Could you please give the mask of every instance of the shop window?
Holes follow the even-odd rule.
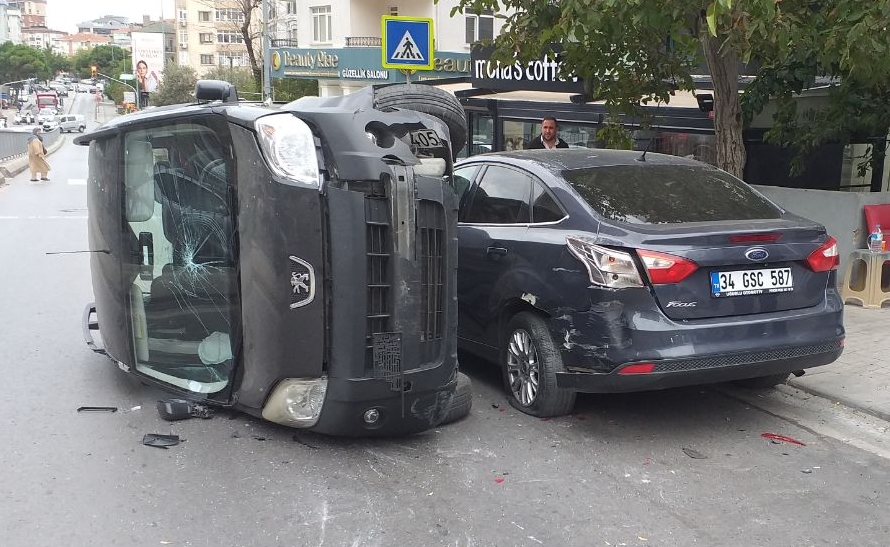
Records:
[[[490,10],[485,10],[479,15],[467,15],[465,20],[466,30],[465,40],[467,44],[472,44],[484,40],[492,40],[494,36],[493,30],[494,24],[493,12]]]

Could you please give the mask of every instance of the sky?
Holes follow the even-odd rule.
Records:
[[[142,22],[142,15],[150,15],[152,20],[159,20],[163,8],[163,16],[168,19],[174,17],[174,0],[68,0],[47,0],[47,25],[49,29],[72,33],[76,33],[78,23],[99,18],[106,15],[115,15],[129,18],[130,22]]]

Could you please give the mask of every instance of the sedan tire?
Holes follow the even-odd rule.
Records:
[[[522,412],[539,417],[550,417],[569,414],[574,406],[577,395],[574,391],[558,388],[556,384],[556,373],[564,370],[561,357],[543,320],[538,316],[530,312],[521,312],[510,319],[501,348],[501,361],[504,384],[511,405]]]

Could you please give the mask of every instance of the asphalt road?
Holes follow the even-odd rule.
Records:
[[[84,304],[91,300],[88,254],[47,254],[87,250],[85,188],[87,151],[69,141],[51,158],[51,183],[29,183],[25,172],[0,189],[0,365],[5,389],[0,401],[3,445],[0,455],[0,543],[3,547],[74,546],[540,546],[886,546],[890,531],[890,425],[794,390],[747,392],[721,386],[613,396],[581,396],[575,415],[551,420],[535,419],[511,410],[501,392],[497,373],[486,364],[466,358],[465,369],[474,379],[475,395],[471,415],[461,422],[408,438],[365,440],[331,438],[290,429],[222,410],[209,420],[161,421],[153,406],[163,394],[116,369],[110,361],[87,350],[82,340],[80,320]],[[166,450],[141,445],[146,433],[174,433],[186,441]],[[77,413],[80,406],[115,406],[116,413]],[[86,100],[79,98],[73,109],[93,117]],[[803,444],[763,438],[763,432],[786,436]]]

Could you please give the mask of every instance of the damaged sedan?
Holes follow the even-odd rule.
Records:
[[[843,307],[837,288],[838,246],[823,226],[785,211],[747,184],[710,165],[678,157],[629,151],[572,149],[485,154],[462,161],[455,167],[455,187],[459,197],[459,349],[499,364],[511,405],[534,416],[555,416],[571,412],[577,393],[630,392],[729,381],[765,388],[785,382],[789,374],[833,362],[841,355],[844,340]]]

